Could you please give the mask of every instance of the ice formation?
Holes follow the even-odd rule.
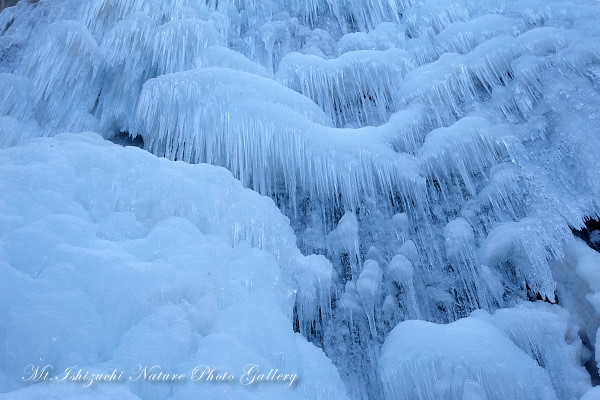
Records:
[[[551,310],[545,310],[541,307],[508,309],[502,310],[491,316],[483,311],[476,312],[473,316],[445,325],[437,325],[421,321],[402,321],[389,335],[382,349],[380,368],[386,399],[407,398],[435,399],[434,398],[491,400],[511,398],[518,399],[539,399],[578,398],[589,386],[589,378],[578,362],[580,342],[570,343],[563,342],[564,332],[549,333],[548,331],[566,329],[566,323]],[[542,367],[550,364],[569,371],[561,376],[552,376]],[[559,339],[554,343],[551,338]]]
[[[168,23],[161,25],[157,30],[154,41],[153,58],[153,64],[156,66],[158,75],[188,70],[193,68],[195,60],[206,47],[225,44],[225,40],[222,33],[220,33],[212,22],[208,22],[193,18],[187,19],[174,20]]]
[[[77,363],[102,370],[146,355],[146,361],[180,370],[203,358],[233,368],[256,357],[270,365],[298,369],[303,381],[292,392],[269,386],[255,392],[219,387],[166,386],[152,390],[142,385],[103,387],[94,392],[52,384],[54,396],[62,398],[104,397],[142,399],[239,398],[382,399],[458,400],[527,399],[590,400],[598,396],[600,290],[598,253],[572,234],[600,216],[600,136],[600,5],[594,0],[461,1],[447,0],[152,0],[25,0],[0,12],[0,261],[1,270],[0,325],[0,399],[44,397],[46,385],[24,385],[14,373],[36,357],[61,365]],[[109,144],[127,137],[137,140],[146,151]],[[590,245],[600,242],[597,230],[586,235]],[[173,349],[161,348],[161,341],[173,342]]]
[[[31,360],[53,365],[57,371],[75,365],[101,371],[130,368],[139,363],[175,371],[191,371],[198,365],[213,365],[239,375],[245,365],[260,362],[265,369],[282,367],[303,377],[294,390],[276,384],[261,388],[269,398],[346,398],[338,373],[324,354],[289,327],[297,284],[317,289],[325,296],[332,280],[330,263],[322,256],[301,257],[287,219],[277,210],[272,201],[244,188],[225,169],[209,166],[167,162],[136,148],[113,145],[94,133],[45,138],[3,151],[0,156],[1,218],[1,325],[3,369],[0,378],[4,398],[103,396],[109,398],[182,399],[196,397],[224,398],[219,384],[156,385],[148,387],[141,384],[98,386],[99,394],[62,382],[30,385],[15,392],[22,384],[23,370],[10,367],[31,364]],[[252,388],[234,384],[225,396],[252,397]],[[313,297],[299,292],[299,300],[309,305]],[[268,346],[254,347],[257,336],[267,341]]]
[[[295,53],[288,54],[280,61],[277,78],[285,85],[303,94],[319,104],[338,126],[344,126],[349,123],[356,122],[362,125],[373,125],[377,122],[386,120],[389,112],[397,109],[399,98],[399,87],[404,75],[413,68],[415,63],[410,53],[395,48],[383,51],[363,50],[348,52],[333,60],[326,60],[318,56]]]

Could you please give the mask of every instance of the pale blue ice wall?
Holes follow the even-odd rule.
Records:
[[[389,332],[400,322],[411,318],[447,324],[480,309],[492,312],[538,298],[563,306],[570,314],[564,349],[586,345],[573,365],[586,364],[596,376],[593,358],[598,317],[593,295],[598,289],[578,261],[588,265],[570,231],[583,226],[585,217],[598,217],[600,101],[600,6],[594,1],[505,1],[379,0],[193,1],[100,0],[55,2],[42,0],[35,4],[22,3],[1,13],[0,147],[13,146],[28,137],[92,130],[109,139],[120,132],[143,137],[146,150],[168,159],[225,166],[243,185],[273,198],[282,212],[290,218],[300,250],[327,256],[336,272],[308,266],[308,276],[299,273],[294,327],[322,348],[337,366],[354,398],[378,398],[390,393],[380,374],[379,352]],[[575,398],[587,388],[586,383],[568,386],[564,374],[517,340],[513,344],[546,369],[558,398]],[[425,396],[463,396],[464,387],[451,385]],[[409,377],[421,386],[421,379],[444,380],[436,375]],[[591,307],[591,317],[580,311]]]

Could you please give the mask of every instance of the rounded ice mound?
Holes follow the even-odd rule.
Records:
[[[257,392],[274,399],[346,398],[344,387],[335,368],[322,352],[293,331],[291,317],[294,300],[294,274],[322,274],[319,268],[331,268],[321,257],[318,265],[299,254],[288,219],[277,210],[273,201],[243,187],[224,168],[170,162],[133,147],[119,147],[91,133],[36,139],[22,145],[0,151],[0,299],[0,335],[6,344],[1,347],[0,399],[73,398],[83,399],[112,398],[152,400],[202,398],[255,398]],[[61,382],[48,382],[30,385],[20,379],[27,364],[53,365],[55,375],[64,376],[65,369],[74,366],[92,372],[110,373],[115,368],[129,373],[136,366],[160,366],[163,372],[180,372],[190,377],[194,368],[205,365],[236,375],[236,382],[221,384],[210,383],[154,384],[127,381],[116,385],[94,383],[92,388]],[[239,381],[250,364],[258,365],[263,373],[278,369],[279,373],[298,374],[293,386],[274,382],[244,385]]]
[[[402,322],[391,331],[383,347],[380,362],[380,370],[386,399],[407,399],[416,398],[430,400],[444,399],[451,400],[475,399],[496,400],[510,399],[519,400],[548,400],[557,399],[548,373],[492,325],[475,318],[466,318],[447,325],[441,325],[415,320]]]

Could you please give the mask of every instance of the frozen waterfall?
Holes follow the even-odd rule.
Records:
[[[82,399],[183,400],[195,399],[438,400],[600,400],[600,197],[600,3],[595,0],[56,0],[22,0],[0,12],[0,345],[0,399]],[[96,373],[154,364],[173,374],[203,365],[237,373],[247,365],[298,374],[293,384],[165,383],[81,384],[23,379],[24,370],[37,364],[53,366],[56,373],[74,365]],[[132,139],[144,149],[117,145]]]

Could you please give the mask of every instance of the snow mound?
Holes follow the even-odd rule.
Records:
[[[581,344],[575,332],[568,332],[567,324],[568,314],[556,306],[537,303],[499,311],[493,316],[484,311],[477,311],[471,316],[446,325],[438,325],[422,321],[404,321],[392,330],[383,346],[380,361],[380,373],[386,398],[455,399],[499,400],[504,399],[576,399],[590,387],[589,378],[579,363]]]
[[[295,238],[288,221],[270,200],[242,187],[225,169],[206,165],[192,165],[159,159],[138,148],[117,146],[92,133],[33,140],[23,145],[0,151],[0,185],[4,194],[0,202],[0,318],[3,322],[0,333],[7,345],[1,347],[0,392],[12,391],[0,398],[25,399],[53,396],[64,398],[182,399],[193,397],[220,398],[255,398],[253,387],[240,384],[171,384],[125,383],[117,385],[99,385],[97,391],[62,382],[48,382],[26,387],[20,379],[25,367],[35,361],[53,365],[58,373],[73,365],[91,371],[106,372],[116,368],[129,372],[136,364],[161,366],[165,371],[190,373],[196,365],[212,365],[241,377],[246,364],[259,364],[266,374],[273,367],[299,374],[294,387],[264,383],[259,391],[272,398],[345,398],[345,391],[335,368],[322,352],[292,330],[291,314],[299,284],[308,284],[300,293],[313,290],[313,280],[321,280],[326,294],[332,266],[324,259],[302,257],[295,246]]]

